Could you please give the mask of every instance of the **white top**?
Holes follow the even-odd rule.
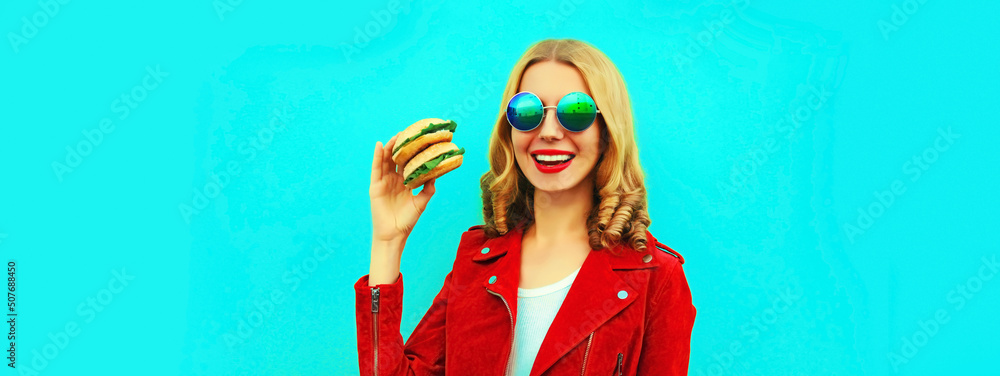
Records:
[[[550,285],[528,289],[518,288],[517,313],[517,320],[514,332],[513,346],[508,363],[508,374],[512,376],[528,376],[541,344],[548,330],[580,269],[579,268],[563,279]]]

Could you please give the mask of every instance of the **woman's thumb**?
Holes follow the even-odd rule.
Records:
[[[425,208],[427,204],[435,192],[435,183],[436,179],[432,179],[425,184],[422,189],[420,193],[416,196],[417,204],[421,209]]]

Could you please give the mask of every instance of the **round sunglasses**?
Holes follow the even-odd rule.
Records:
[[[560,99],[557,106],[544,106],[541,100],[536,94],[525,91],[516,94],[508,101],[506,115],[508,121],[511,126],[519,131],[526,132],[533,130],[542,123],[547,109],[556,108],[557,120],[567,130],[573,132],[582,132],[591,126],[600,110],[598,110],[594,101],[590,96],[582,92],[571,92]]]

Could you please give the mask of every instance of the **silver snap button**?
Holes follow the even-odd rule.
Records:
[[[489,279],[489,284],[494,284],[496,282],[497,278],[496,276],[491,276]]]
[[[485,248],[481,250],[482,255],[483,254],[485,254],[489,253],[490,250],[489,247],[485,247]]]
[[[623,299],[627,298],[628,294],[625,290],[620,290],[617,295],[619,299]]]
[[[649,263],[652,259],[653,258],[652,255],[648,254],[642,258],[642,259],[644,263]]]

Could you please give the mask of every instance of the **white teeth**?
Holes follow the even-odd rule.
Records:
[[[567,161],[571,159],[570,155],[564,154],[562,155],[535,155],[535,158],[540,161],[557,162],[562,162]]]

